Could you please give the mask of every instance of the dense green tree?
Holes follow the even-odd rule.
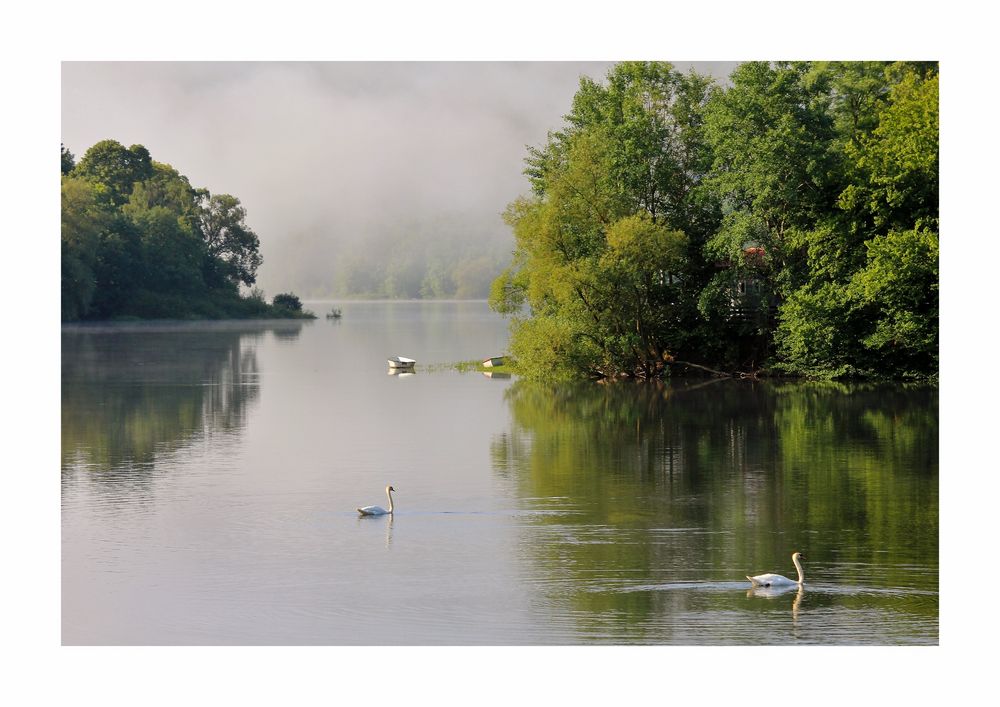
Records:
[[[868,242],[868,265],[853,277],[848,291],[858,307],[870,314],[871,331],[862,342],[865,348],[875,352],[880,360],[890,365],[893,370],[911,373],[936,370],[938,361],[938,264],[939,250],[938,233],[932,229],[924,227],[905,231],[891,231],[886,236],[874,238]]]
[[[938,98],[936,66],[883,63],[881,81],[871,78],[879,99],[867,102],[872,111],[862,120],[850,121],[851,133],[842,133],[840,143],[844,174],[838,199],[816,228],[799,234],[808,266],[804,283],[786,297],[775,336],[782,369],[820,375],[926,375],[937,371],[938,265],[937,206],[938,154]]]
[[[157,205],[146,208],[137,208],[129,211],[128,216],[136,231],[141,234],[140,241],[142,248],[145,275],[144,288],[152,291],[176,294],[196,294],[205,290],[202,268],[205,255],[204,245],[193,230],[168,207]]]
[[[154,171],[152,160],[147,149],[141,145],[133,145],[128,148],[114,140],[103,140],[88,149],[73,171],[74,175],[92,180],[105,186],[108,197],[115,206],[120,206],[127,201],[135,184],[151,177]]]
[[[594,376],[655,376],[684,342],[695,307],[698,271],[691,267],[691,243],[703,241],[713,212],[701,198],[696,186],[707,161],[701,130],[701,110],[707,95],[708,81],[694,75],[685,77],[665,63],[628,62],[613,68],[605,86],[583,78],[564,131],[550,134],[547,146],[532,150],[527,162],[534,195],[511,203],[504,218],[513,227],[517,248],[513,265],[491,289],[491,304],[501,312],[515,313],[525,301],[531,306],[531,319],[514,317],[511,349],[526,367],[537,364],[538,371],[563,372],[580,369]]]
[[[269,307],[261,296],[240,296],[239,284],[252,285],[261,260],[258,237],[245,224],[245,211],[236,198],[228,195],[211,196],[207,190],[193,188],[187,178],[169,165],[152,161],[146,148],[136,144],[127,149],[111,139],[94,145],[67,175],[65,170],[72,157],[63,146],[62,211],[62,315],[64,320],[97,319],[124,317],[161,318],[282,317],[305,316],[300,309]]]
[[[914,62],[749,62],[738,67],[725,88],[697,76],[681,77],[666,64],[626,63],[614,67],[603,84],[583,78],[565,125],[525,159],[533,196],[515,201],[506,212],[518,246],[512,264],[490,288],[493,308],[513,316],[511,349],[529,374],[649,375],[660,372],[659,361],[682,357],[732,369],[768,367],[794,373],[820,376],[934,374],[937,367],[937,233],[938,113],[937,64]],[[614,260],[611,235],[634,232],[637,257]],[[678,249],[670,248],[630,217],[640,215],[674,235]],[[671,263],[656,263],[666,251],[672,254]]]
[[[192,228],[196,225],[200,210],[198,205],[208,192],[193,188],[187,178],[171,166],[153,161],[152,171],[149,177],[134,184],[127,203],[121,209],[126,212],[130,209],[149,208],[160,206],[167,208],[184,222],[185,227]]]
[[[141,240],[141,234],[137,232],[132,221],[116,210],[111,217],[108,227],[102,235],[95,272],[97,284],[92,310],[85,318],[106,319],[122,316],[142,316],[134,309],[138,294],[145,288],[145,261]]]
[[[836,161],[828,149],[834,135],[834,121],[828,110],[828,82],[810,74],[807,62],[785,63],[747,62],[733,71],[731,88],[716,91],[706,113],[706,134],[715,156],[706,183],[723,201],[726,214],[718,231],[708,240],[707,251],[710,258],[727,261],[730,270],[716,277],[735,280],[753,279],[771,296],[785,296],[803,276],[795,232],[812,227],[818,217],[826,212],[837,194]],[[748,247],[763,248],[762,263],[742,256]]]
[[[890,72],[898,77],[879,113],[877,126],[857,142],[847,146],[847,154],[854,162],[861,179],[845,188],[841,196],[841,205],[847,210],[858,209],[870,212],[877,228],[910,227],[918,223],[936,223],[938,212],[938,163],[939,119],[937,74],[929,72],[926,76],[905,65],[890,67]]]

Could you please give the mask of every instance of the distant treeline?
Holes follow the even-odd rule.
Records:
[[[192,187],[187,178],[169,165],[154,161],[145,147],[136,144],[128,148],[111,139],[93,145],[78,163],[64,145],[61,150],[62,196],[61,260],[62,268],[62,320],[66,321],[135,318],[282,318],[306,316],[296,295],[284,292],[269,305],[258,288],[243,297],[239,286],[253,287],[261,261],[258,236],[245,224],[245,210],[236,197]]]
[[[664,62],[629,62],[616,65],[602,84],[583,77],[563,126],[525,159],[533,193],[510,204],[505,215],[517,238],[513,263],[492,285],[491,305],[513,315],[511,351],[527,376],[656,377],[677,366],[757,374],[764,371],[824,377],[934,377],[938,369],[938,66],[932,62],[750,62],[739,65],[724,87],[697,73],[681,74]],[[527,302],[531,315],[519,315]]]
[[[494,225],[478,223],[469,216],[456,214],[442,214],[434,218],[399,219],[389,223],[372,225],[347,237],[318,230],[293,235],[281,254],[281,262],[270,261],[270,275],[278,274],[283,281],[293,282],[309,298],[368,298],[411,299],[426,298],[483,299],[488,297],[491,283],[508,265],[514,241],[500,220]]]

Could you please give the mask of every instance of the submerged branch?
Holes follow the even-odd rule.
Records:
[[[673,363],[682,365],[708,372],[720,377],[733,377],[733,374],[721,371],[699,364],[678,360],[674,360]]]

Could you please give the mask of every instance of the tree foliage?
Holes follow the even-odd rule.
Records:
[[[85,317],[89,313],[97,284],[95,272],[102,235],[112,216],[102,201],[102,188],[84,179],[63,177],[61,192],[61,234],[62,311],[64,319],[77,319]]]
[[[511,347],[527,371],[526,355],[542,361],[538,373],[654,376],[678,358],[737,369],[769,366],[778,370],[827,377],[842,375],[934,375],[937,367],[937,260],[938,84],[936,64],[904,62],[748,62],[737,67],[725,88],[694,74],[683,76],[665,63],[629,62],[614,66],[603,84],[583,78],[564,125],[525,158],[532,195],[515,200],[505,212],[518,244],[513,260],[491,289],[491,306],[513,317]]]
[[[302,305],[300,299],[292,293],[282,293],[274,296],[272,303],[274,307],[285,309],[298,312],[302,310]]]
[[[798,288],[788,294],[775,334],[780,368],[823,375],[920,376],[936,374],[938,363],[938,83],[936,67],[898,63],[883,65],[881,99],[870,103],[870,113],[858,123],[869,128],[854,131],[849,139],[841,139],[839,193],[829,209],[801,239],[806,266]],[[805,337],[801,334],[818,326],[823,322],[825,336]]]
[[[63,145],[61,145],[61,171],[63,175],[69,174],[75,168],[75,156]]]
[[[114,205],[119,206],[127,201],[135,184],[153,176],[153,164],[148,150],[139,144],[126,148],[115,140],[103,140],[89,148],[72,172],[77,176],[89,179],[106,187],[108,197]]]
[[[623,63],[610,72],[606,86],[583,78],[564,131],[550,134],[547,146],[532,150],[527,161],[534,194],[511,203],[504,216],[514,231],[517,248],[513,267],[501,276],[490,294],[495,309],[515,313],[525,301],[531,306],[531,318],[515,317],[511,349],[526,367],[534,357],[547,362],[539,369],[565,374],[579,370],[596,377],[622,375],[648,377],[658,374],[686,335],[695,306],[689,283],[697,278],[689,257],[706,235],[712,214],[697,197],[697,181],[706,159],[701,130],[701,107],[707,97],[708,82],[701,77],[680,75],[668,63]]]
[[[241,296],[239,286],[254,284],[256,271],[262,262],[257,235],[245,225],[245,211],[234,196],[210,194],[207,190],[193,188],[186,177],[169,165],[153,161],[143,145],[126,148],[114,140],[104,140],[91,147],[77,164],[63,145],[62,210],[62,318],[66,321],[123,317],[160,318],[208,318],[287,315],[288,309],[274,310],[259,298]]]
[[[259,252],[259,238],[245,223],[246,211],[237,198],[227,194],[209,196],[199,213],[199,225],[213,266],[212,277],[251,286],[255,283],[256,271],[262,262]]]

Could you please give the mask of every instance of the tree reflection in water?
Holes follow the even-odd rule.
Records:
[[[259,373],[256,352],[258,343],[269,334],[287,339],[297,337],[303,322],[292,321],[261,324],[236,322],[217,323],[66,326],[62,335],[62,470],[85,470],[92,479],[141,481],[144,471],[149,471],[157,460],[199,440],[219,442],[243,429],[250,406],[259,396]]]
[[[937,590],[938,538],[937,388],[742,381],[674,382],[661,385],[545,385],[519,381],[508,390],[512,428],[494,438],[492,456],[495,473],[510,477],[528,515],[521,533],[532,576],[545,600],[571,616],[590,637],[628,635],[629,640],[668,640],[679,623],[657,619],[698,610],[747,610],[745,585],[733,584],[754,568],[785,566],[790,551],[799,550],[822,560],[807,568],[810,581]],[[912,611],[937,613],[937,601],[920,603]],[[688,583],[689,591],[656,591],[669,583]],[[799,594],[793,604],[796,619],[804,600]],[[820,595],[820,604],[849,601]]]

